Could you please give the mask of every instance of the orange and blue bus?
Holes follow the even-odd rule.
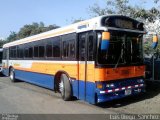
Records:
[[[59,92],[64,100],[70,100],[73,96],[77,98],[93,104],[119,99],[127,96],[136,95],[145,92],[145,87],[144,78],[145,68],[143,58],[143,35],[145,31],[142,23],[129,17],[118,15],[104,15],[67,26],[22,39],[8,43],[3,46],[3,74],[10,77],[11,81],[14,82],[20,80]]]

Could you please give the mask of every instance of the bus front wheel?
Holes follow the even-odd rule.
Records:
[[[16,82],[14,69],[12,67],[10,70],[10,78],[12,82]]]
[[[63,100],[67,101],[71,99],[71,85],[68,77],[64,74],[62,74],[60,78],[59,89],[60,92],[63,99]]]

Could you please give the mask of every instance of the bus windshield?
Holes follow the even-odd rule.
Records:
[[[98,64],[115,65],[115,67],[121,65],[134,65],[143,63],[143,55],[142,44],[142,40],[143,34],[124,32],[115,31],[111,31],[111,37],[109,46],[108,50],[101,50],[99,47],[98,52]],[[101,40],[99,40],[100,42],[101,45]]]

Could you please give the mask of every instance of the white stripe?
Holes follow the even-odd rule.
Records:
[[[122,90],[125,90],[125,87],[123,87]]]
[[[113,91],[112,90],[108,90],[109,93]]]
[[[115,91],[119,91],[119,87],[118,89],[115,89]]]
[[[135,87],[138,87],[140,85],[135,85]]]
[[[131,86],[128,86],[128,88],[131,88]]]
[[[143,86],[143,84],[140,84],[140,86]]]
[[[105,91],[100,91],[101,94],[105,93]]]

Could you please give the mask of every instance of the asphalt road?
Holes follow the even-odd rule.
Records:
[[[151,114],[149,113],[155,114],[159,114],[160,112],[160,83],[150,84],[149,82],[149,85],[146,90],[146,93],[141,95],[128,97],[121,99],[108,102],[99,104],[100,105],[92,105],[88,103],[81,100],[63,101],[61,98],[60,94],[50,90],[30,84],[29,83],[21,82],[12,83],[8,77],[0,77],[0,113],[22,114],[81,114],[81,115],[77,117],[83,120],[84,114],[92,114],[90,118],[88,115],[89,119],[96,120],[101,118],[101,117],[106,120],[108,116],[103,116],[101,115],[112,114]],[[63,120],[68,118],[70,120],[71,116],[61,116]],[[100,114],[100,116],[93,116],[93,114],[95,115]],[[60,118],[57,119],[61,120]]]
[[[0,113],[4,113],[23,114],[106,114],[115,113],[114,111],[105,109],[104,108],[93,105],[90,104],[80,100],[67,101],[63,101],[61,98],[60,94],[56,93],[53,92],[53,91],[43,88],[27,83],[23,82],[12,83],[9,79],[8,77],[0,77]]]

